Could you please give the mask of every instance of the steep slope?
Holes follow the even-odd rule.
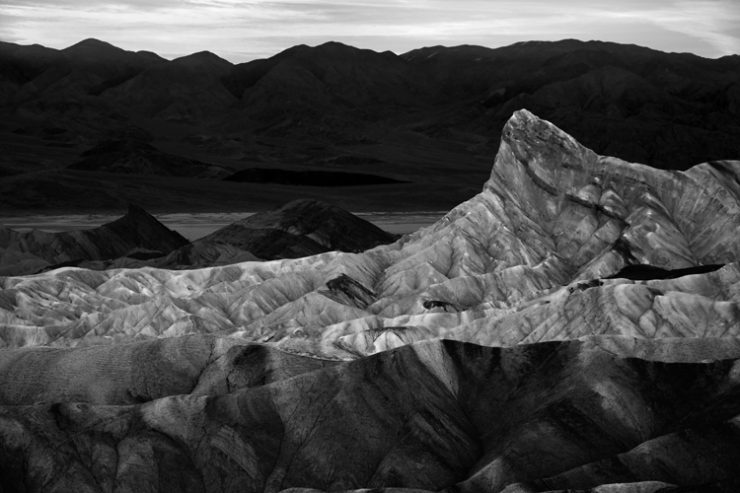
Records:
[[[7,228],[0,228],[0,272],[6,275],[34,273],[51,266],[63,264],[74,265],[87,260],[95,260],[110,259],[130,255],[158,256],[169,252],[187,243],[187,240],[177,233],[168,229],[145,211],[131,204],[126,215],[112,222],[94,229],[68,232],[52,233],[36,230],[20,232]]]
[[[77,345],[93,334],[114,340],[125,334],[164,336],[206,331],[277,343],[287,348],[347,358],[427,338],[446,337],[487,344],[506,344],[612,334],[634,337],[735,337],[739,329],[740,243],[740,162],[703,163],[685,172],[668,172],[595,154],[553,125],[521,109],[507,122],[491,176],[481,193],[451,211],[438,223],[393,243],[356,254],[333,252],[292,260],[253,262],[182,272],[155,270],[124,270],[96,273],[67,268],[32,278],[0,278],[5,307],[0,311],[1,337],[9,346],[32,344]],[[304,217],[297,206],[294,214],[268,213],[216,233],[208,242],[228,243],[247,228],[251,234],[269,224],[265,254],[239,240],[237,245],[265,259],[284,246],[276,238],[291,234],[303,239],[301,254],[311,253],[308,245],[353,249],[354,235],[325,236],[323,214]],[[608,279],[626,266],[647,264],[667,269],[720,264],[723,268],[673,279],[639,281]]]

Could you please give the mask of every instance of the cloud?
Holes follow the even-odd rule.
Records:
[[[295,44],[337,40],[346,42],[363,41],[363,47],[401,52],[424,45],[439,44],[478,44],[497,46],[525,39],[549,40],[566,38],[601,39],[641,44],[669,51],[693,51],[711,57],[740,51],[737,27],[740,23],[739,10],[736,0],[638,0],[577,0],[572,2],[489,0],[321,0],[105,0],[93,3],[86,0],[5,0],[0,7],[0,37],[4,40],[23,43],[40,43],[59,48],[70,45],[86,37],[97,37],[127,49],[149,49],[167,56],[178,56],[207,48],[235,61],[267,56]]]
[[[723,55],[740,53],[740,5],[734,0],[694,0],[672,2],[670,6],[659,8],[650,8],[639,10],[614,12],[609,15],[616,19],[626,20],[647,19],[657,27],[682,34],[686,36],[704,41],[712,47],[716,55]]]

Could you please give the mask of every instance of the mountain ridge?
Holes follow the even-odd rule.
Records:
[[[42,303],[51,284],[62,282],[91,306],[126,314],[122,320],[110,315],[105,321],[92,314],[65,322],[76,326],[75,336],[58,340],[64,346],[84,342],[87,330],[113,337],[130,324],[151,335],[182,334],[208,329],[259,341],[264,337],[283,347],[329,356],[354,357],[417,340],[446,337],[486,344],[511,344],[596,335],[633,335],[637,337],[675,337],[696,332],[707,335],[733,334],[738,322],[736,308],[740,226],[740,162],[724,163],[720,166],[700,165],[685,172],[669,172],[598,155],[552,124],[523,109],[513,114],[504,130],[500,148],[482,192],[452,210],[438,222],[393,243],[358,253],[324,253],[299,259],[244,263],[198,270],[197,282],[184,273],[152,270],[142,278],[135,269],[118,271],[118,279],[105,284],[108,290],[118,283],[162,295],[135,306],[121,307],[72,270],[54,271],[35,281],[5,278],[5,290],[21,284],[26,295]],[[723,267],[674,279],[635,281],[623,278],[607,279],[630,265],[651,265],[664,270],[691,269],[709,264]],[[7,344],[18,344],[28,336],[40,342],[52,336],[29,314],[14,309],[7,314]],[[242,304],[240,289],[247,289],[255,301]],[[60,309],[78,298],[74,297],[58,303]],[[186,295],[195,297],[185,305],[179,299]],[[236,285],[222,282],[224,278],[239,279]],[[212,306],[218,296],[230,300]],[[177,306],[172,313],[161,307]]]
[[[552,123],[524,109],[513,112],[503,129],[498,152],[481,191],[434,224],[390,243],[359,252],[327,252],[304,257],[176,271],[149,267],[95,271],[68,267],[32,276],[0,277],[0,464],[0,488],[106,491],[109,485],[136,490],[219,492],[238,490],[296,493],[377,491],[381,493],[451,491],[466,493],[598,491],[656,493],[668,490],[735,491],[740,483],[736,462],[740,459],[740,204],[740,161],[703,163],[686,171],[666,171],[598,154]],[[242,223],[255,227],[270,223],[289,232],[322,238],[322,213],[301,225],[294,221],[309,202],[277,222],[272,212]],[[620,277],[630,265],[646,280]]]
[[[430,208],[447,209],[468,198],[488,173],[487,158],[495,152],[500,130],[513,112],[523,107],[557,124],[596,152],[665,169],[686,169],[700,162],[739,158],[740,67],[736,58],[706,59],[685,54],[670,54],[638,46],[572,41],[524,43],[493,49],[473,46],[424,48],[399,55],[362,49],[338,43],[290,48],[268,58],[235,65],[205,52],[170,61],[123,50],[112,58],[92,61],[57,51],[6,44],[0,50],[0,117],[0,139],[9,149],[0,158],[0,167],[26,176],[29,188],[67,167],[100,142],[141,137],[164,151],[195,162],[203,161],[238,171],[245,169],[323,170],[388,175],[408,183],[393,189],[375,185],[379,196],[370,207],[406,208],[405,198],[417,193],[436,203]],[[152,208],[158,197],[140,197],[148,187],[143,176],[132,175],[124,199]],[[6,207],[16,209],[23,191],[4,186],[0,178]],[[327,190],[327,198],[351,209],[344,190]],[[188,203],[182,190],[163,181],[161,186],[178,198],[171,203]],[[70,209],[82,208],[72,187],[64,200]],[[210,177],[209,188],[227,190],[230,186]],[[62,182],[85,186],[77,176],[67,175]],[[96,53],[108,45],[88,42]],[[246,184],[235,187],[244,190],[255,191]],[[219,210],[213,198],[209,208]]]

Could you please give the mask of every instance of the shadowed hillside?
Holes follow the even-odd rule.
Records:
[[[740,394],[734,372],[738,350],[717,350],[726,360],[696,364],[701,351],[691,351],[681,364],[614,353],[589,342],[557,342],[493,349],[449,340],[419,343],[352,362],[328,362],[292,355],[235,340],[191,337],[152,342],[72,350],[31,351],[0,354],[2,367],[21,378],[41,363],[70,377],[62,388],[49,384],[58,378],[51,372],[35,383],[14,380],[5,386],[0,407],[0,484],[5,491],[77,490],[102,491],[110,484],[136,489],[152,484],[158,492],[286,491],[344,491],[364,487],[390,492],[396,487],[436,492],[447,487],[459,492],[548,491],[623,483],[607,491],[658,491],[672,485],[699,488],[692,491],[729,491],[738,485],[736,464],[740,456],[738,429]],[[147,382],[153,370],[162,378]]]
[[[50,181],[58,183],[55,200],[38,208],[65,210],[115,209],[129,200],[151,210],[187,210],[187,204],[202,210],[261,210],[278,205],[260,193],[281,194],[283,201],[301,197],[302,173],[328,172],[312,178],[311,187],[327,182],[320,195],[347,209],[358,210],[350,192],[330,181],[333,173],[348,173],[345,183],[366,183],[363,210],[447,209],[470,197],[485,177],[503,125],[515,109],[526,108],[558,125],[596,152],[665,169],[685,170],[699,162],[740,158],[740,62],[737,56],[710,60],[689,54],[665,53],[637,46],[591,41],[527,42],[496,49],[472,46],[422,48],[400,55],[363,50],[333,42],[314,47],[299,45],[266,59],[234,65],[207,51],[168,61],[148,52],[128,52],[96,40],[86,40],[64,50],[4,43],[0,47],[0,142],[5,150],[0,160],[0,206],[7,210],[31,208],[30,190],[41,190]],[[108,141],[129,149],[147,141],[146,155],[100,163],[90,158]],[[126,185],[116,194],[107,191],[117,179],[101,172],[126,173]],[[208,189],[196,205],[186,199],[191,189]],[[377,175],[400,183],[393,185],[370,181],[363,175]],[[219,181],[232,173],[250,183],[236,184]],[[96,194],[91,204],[78,199],[84,190]],[[174,175],[184,177],[180,182],[161,178]],[[146,164],[153,157],[163,163]]]

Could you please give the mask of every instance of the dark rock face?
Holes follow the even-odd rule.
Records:
[[[628,265],[615,274],[608,278],[625,278],[635,280],[666,279],[672,279],[688,275],[705,273],[715,271],[724,266],[720,264],[700,265],[700,266],[669,270],[647,264],[639,264],[635,265]]]
[[[281,258],[296,258],[332,250],[359,252],[394,241],[397,237],[354,215],[340,208],[324,202],[313,200],[296,200],[274,210],[255,214],[219,230],[195,242],[197,244],[206,244],[229,245],[250,252],[259,258],[269,260]]]
[[[326,286],[328,289],[327,295],[333,299],[337,300],[344,304],[353,305],[362,309],[366,308],[375,301],[376,295],[370,290],[357,281],[353,279],[345,274],[342,274],[338,277],[327,281]]]

